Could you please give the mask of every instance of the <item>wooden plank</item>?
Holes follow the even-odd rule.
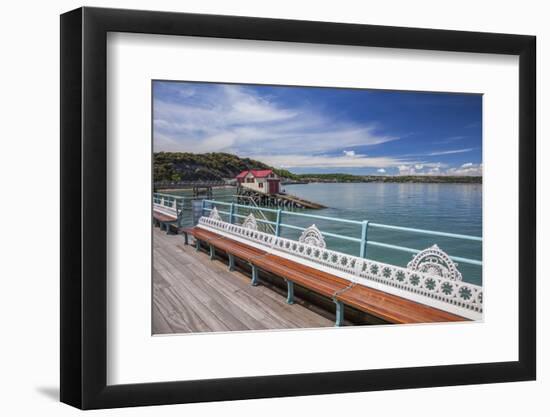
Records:
[[[179,299],[175,299],[173,292],[174,290],[173,286],[165,287],[158,287],[154,284],[153,293],[153,299],[154,303],[174,329],[175,332],[177,328],[183,328],[184,331],[186,327],[185,322],[189,325],[188,331],[196,329],[203,329],[203,331],[208,331],[209,329],[207,325],[201,320],[191,307],[192,303],[196,302],[191,295],[183,302]],[[155,279],[160,275],[156,267],[153,271]],[[179,323],[182,319],[185,323]]]
[[[168,320],[179,313],[180,317],[176,316],[174,325],[181,327],[180,332],[226,331],[231,330],[231,328],[213,312],[199,299],[192,293],[188,291],[183,291],[178,287],[174,288],[173,285],[168,294],[164,294],[159,299],[163,301],[159,305],[163,308],[162,312]],[[162,274],[168,274],[167,270],[163,270]],[[159,269],[159,264],[154,266]],[[182,323],[178,322],[181,317]]]
[[[256,303],[253,298],[247,296],[247,300],[243,300],[243,295],[236,295],[236,293],[244,288],[251,288],[250,284],[239,280],[225,280],[218,274],[212,274],[213,269],[218,269],[222,264],[215,262],[208,261],[211,265],[197,264],[189,264],[185,265],[192,273],[188,277],[196,287],[207,293],[214,299],[228,310],[236,317],[250,328],[256,330],[268,328],[280,328],[285,326],[284,322],[277,322],[273,320],[263,306]],[[173,262],[179,262],[174,257]]]
[[[173,266],[166,262],[166,258],[158,261],[161,264],[166,263],[165,267],[172,268],[170,272],[174,277],[174,282],[172,286],[179,289],[175,294],[176,298],[187,293],[192,294],[196,300],[193,307],[200,317],[213,315],[231,330],[250,330],[248,327],[241,319],[247,320],[242,317],[237,317],[233,314],[234,310],[217,297],[215,293],[208,288],[198,285],[198,279],[194,282],[188,278],[192,272],[188,267],[184,274]]]
[[[173,306],[165,295],[165,289],[153,289],[153,304],[157,310],[153,310],[153,314],[158,311],[158,312],[171,329],[171,333],[175,333],[182,332],[186,333],[192,330],[190,326],[185,323],[181,323],[177,318],[174,321],[174,316],[177,316],[178,312],[174,310]]]
[[[254,308],[250,302],[241,303],[243,297],[235,297],[233,292],[229,291],[224,293],[222,285],[215,285],[221,282],[218,280],[213,282],[206,279],[197,279],[194,283],[195,288],[199,289],[218,305],[223,306],[223,314],[225,314],[222,320],[234,320],[244,325],[246,330],[261,330],[271,323],[262,324],[262,320],[269,321],[268,317],[259,310]],[[196,267],[193,265],[189,268],[196,271]],[[216,310],[221,312],[222,310]]]
[[[223,263],[210,261],[207,255],[201,252],[197,253],[192,247],[183,245],[182,236],[164,234],[155,229],[153,234],[154,238],[154,305],[153,314],[161,316],[164,321],[157,325],[165,333],[167,325],[175,332],[194,332],[240,330],[255,330],[333,326],[332,321],[300,306],[286,304],[285,297],[279,295],[278,299],[265,295],[271,294],[272,290],[262,286],[254,287],[250,286],[250,278],[239,272],[229,272]]]
[[[154,301],[152,311],[152,334],[167,334],[174,333],[174,330],[170,326],[166,320],[164,316],[160,311],[156,303]]]

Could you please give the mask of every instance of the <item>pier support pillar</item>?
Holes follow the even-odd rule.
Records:
[[[286,280],[287,286],[287,300],[286,300],[288,304],[294,304],[294,282],[289,280]]]
[[[259,276],[258,269],[255,265],[251,264],[252,272],[252,278],[251,285],[256,286],[258,285]]]
[[[344,316],[344,307],[343,303],[335,299],[333,300],[336,305],[336,312],[335,327],[339,327],[343,326]]]
[[[235,259],[233,254],[229,253],[228,254],[228,263],[229,271],[234,271],[235,267]]]
[[[213,245],[209,245],[209,256],[210,260],[213,260],[215,256],[215,249]]]
[[[200,250],[200,241],[197,239],[195,239],[195,250],[198,251]]]

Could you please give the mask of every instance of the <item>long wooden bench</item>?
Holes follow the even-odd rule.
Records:
[[[210,258],[214,259],[216,248],[226,253],[229,259],[229,268],[234,270],[236,257],[250,263],[252,270],[252,284],[257,286],[259,277],[258,268],[281,277],[286,280],[288,289],[287,302],[291,305],[294,301],[294,283],[334,300],[336,307],[336,326],[343,325],[345,304],[388,322],[401,324],[414,323],[465,321],[464,317],[459,316],[378,290],[361,285],[331,274],[270,253],[213,232],[197,227],[183,229],[187,243],[187,234],[194,236],[196,243],[196,249],[200,250],[200,242],[206,243],[210,250]]]

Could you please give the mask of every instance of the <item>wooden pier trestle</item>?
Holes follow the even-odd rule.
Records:
[[[312,202],[293,195],[277,193],[278,194],[272,194],[264,193],[244,187],[238,187],[236,196],[238,204],[249,204],[252,202],[254,205],[267,207],[290,208],[297,208],[318,209],[327,208],[319,203]]]

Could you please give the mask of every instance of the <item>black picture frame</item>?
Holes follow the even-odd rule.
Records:
[[[88,409],[291,396],[533,380],[536,376],[536,41],[534,36],[455,31],[289,20],[96,8],[85,7],[61,15],[61,331],[61,401],[79,408]],[[120,32],[328,44],[517,55],[519,62],[519,361],[506,362],[267,376],[107,386],[107,304],[106,266],[107,252],[107,180],[106,42],[108,32]]]

